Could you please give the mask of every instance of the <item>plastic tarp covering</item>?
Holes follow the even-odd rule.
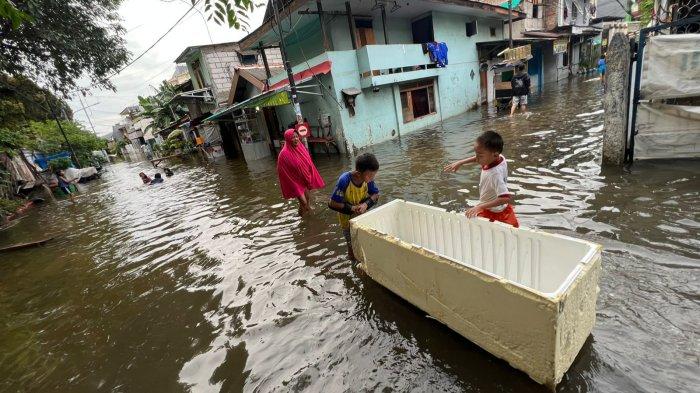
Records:
[[[218,126],[203,126],[199,128],[199,130],[201,135],[204,136],[205,141],[210,144],[219,144],[223,141],[219,131]]]
[[[655,36],[650,38],[644,50],[643,67],[641,83],[641,98],[646,99],[680,98],[700,95],[700,34],[681,34],[677,35]]]
[[[97,174],[97,169],[91,165],[90,167],[80,168],[81,169],[75,168],[68,168],[64,171],[66,180],[71,181],[77,179],[86,178]]]
[[[638,133],[635,137],[634,159],[694,158],[700,158],[700,107],[692,106],[671,105],[658,103],[639,103],[637,119]]]

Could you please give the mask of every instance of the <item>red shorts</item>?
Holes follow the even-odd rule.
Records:
[[[491,211],[487,209],[480,212],[478,216],[488,219],[492,222],[497,221],[512,225],[513,227],[518,228],[519,224],[512,205],[508,205],[503,211],[496,213]]]

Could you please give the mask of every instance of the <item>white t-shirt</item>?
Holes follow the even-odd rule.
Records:
[[[498,160],[490,168],[482,167],[479,186],[480,195],[479,199],[481,203],[485,203],[490,202],[502,196],[509,196],[510,194],[507,187],[507,181],[508,169],[506,160],[504,156],[500,155]],[[507,206],[507,204],[503,204],[487,209],[495,213],[498,213],[504,210]]]

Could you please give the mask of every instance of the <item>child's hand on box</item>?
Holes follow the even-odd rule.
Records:
[[[465,214],[468,218],[472,218],[477,217],[480,212],[484,210],[483,209],[481,206],[477,205],[477,206],[471,208],[467,210]]]

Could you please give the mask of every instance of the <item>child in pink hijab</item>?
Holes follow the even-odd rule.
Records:
[[[302,216],[311,210],[310,197],[309,190],[324,188],[325,184],[312,161],[308,151],[305,146],[301,143],[299,136],[294,129],[289,129],[284,132],[285,143],[278,157],[277,168],[282,194],[285,199],[297,198],[299,202],[299,214]]]

